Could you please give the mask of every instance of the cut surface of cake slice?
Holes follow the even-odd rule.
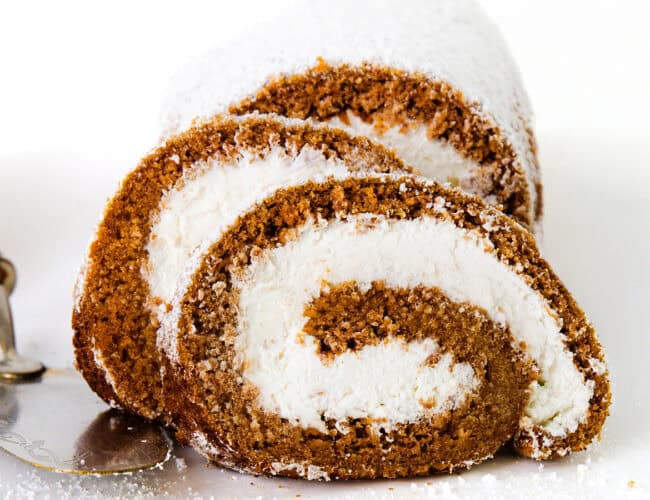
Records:
[[[367,174],[363,177],[304,183],[279,190],[250,209],[212,241],[206,240],[189,260],[159,334],[159,344],[166,354],[167,404],[177,426],[178,435],[215,463],[254,473],[324,479],[409,477],[466,468],[490,456],[509,441],[521,455],[542,459],[562,456],[573,450],[581,450],[599,434],[609,407],[609,384],[601,348],[585,315],[542,257],[531,234],[504,214],[459,190],[411,176]]]

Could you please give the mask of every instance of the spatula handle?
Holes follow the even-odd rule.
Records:
[[[11,311],[9,301],[9,297],[15,285],[16,279],[15,269],[11,262],[0,255],[0,379],[15,381],[31,379],[40,375],[45,369],[44,365],[38,361],[23,357],[18,354],[15,347],[15,337]]]
[[[0,360],[3,360],[15,353],[15,341],[12,317],[9,302],[9,296],[15,287],[16,275],[15,270],[11,262],[4,258],[0,254]]]

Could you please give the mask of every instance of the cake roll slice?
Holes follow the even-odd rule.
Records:
[[[497,28],[473,0],[367,0],[361,1],[333,0],[326,2],[304,2],[265,24],[243,34],[241,38],[186,65],[173,82],[163,111],[162,128],[164,134],[184,129],[197,117],[208,117],[228,109],[230,113],[273,112],[290,117],[318,120],[376,140],[396,151],[407,164],[415,166],[423,176],[451,183],[500,207],[527,227],[537,231],[542,215],[542,190],[534,137],[532,112],[518,70]]]
[[[608,376],[601,348],[583,311],[540,255],[532,235],[513,220],[475,197],[437,183],[409,176],[371,174],[321,183],[309,182],[279,190],[240,217],[212,242],[206,240],[188,262],[168,315],[163,319],[159,342],[169,362],[167,403],[174,417],[179,437],[216,463],[252,473],[320,479],[385,478],[415,476],[467,468],[488,458],[509,441],[520,454],[541,460],[584,448],[599,432],[608,413],[610,397]]]
[[[364,138],[353,138],[341,131],[313,127],[296,120],[258,116],[237,118],[220,117],[173,137],[143,160],[124,180],[117,193],[108,204],[78,281],[72,321],[77,366],[93,389],[106,401],[149,418],[165,416],[162,398],[161,363],[156,341],[160,320],[167,313],[186,260],[204,238],[213,238],[235,221],[240,214],[277,189],[306,182],[400,171],[405,174],[410,170],[392,153]]]

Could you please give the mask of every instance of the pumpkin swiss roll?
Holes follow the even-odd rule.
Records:
[[[281,13],[272,21],[243,30],[240,37],[186,64],[171,84],[162,115],[162,135],[185,129],[192,121],[228,111],[234,114],[261,112],[323,122],[378,141],[392,149],[423,176],[449,182],[495,205],[530,229],[539,232],[542,213],[542,189],[533,130],[533,114],[518,69],[498,29],[473,0],[366,0],[362,1],[332,0],[325,2],[305,2]]]
[[[321,479],[408,477],[467,468],[488,458],[505,444],[534,459],[554,458],[583,448],[597,436],[607,415],[610,397],[607,369],[591,324],[539,253],[533,236],[517,222],[478,198],[456,188],[414,175],[394,153],[364,137],[353,137],[342,131],[269,115],[237,117],[219,116],[174,136],[140,162],[107,205],[79,279],[73,321],[77,365],[94,391],[114,405],[169,425],[180,442],[192,445],[212,462],[251,473]]]
[[[410,176],[369,174],[321,182],[310,181],[281,189],[263,200],[194,251],[180,280],[169,311],[159,330],[159,343],[168,364],[165,374],[166,401],[181,440],[193,445],[212,462],[251,473],[319,479],[386,478],[414,476],[465,469],[490,457],[509,442],[520,454],[538,459],[558,457],[583,448],[598,435],[607,414],[610,396],[607,373],[600,346],[585,315],[539,253],[532,235],[509,217],[458,190]]]

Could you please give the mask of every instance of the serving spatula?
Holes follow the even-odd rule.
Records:
[[[38,467],[61,472],[84,474],[106,474],[133,471],[158,465],[166,461],[171,454],[172,442],[161,427],[138,417],[109,407],[92,393],[81,377],[73,370],[48,369],[40,362],[23,357],[16,352],[9,296],[15,285],[16,274],[13,265],[0,255],[0,447],[17,458]]]

